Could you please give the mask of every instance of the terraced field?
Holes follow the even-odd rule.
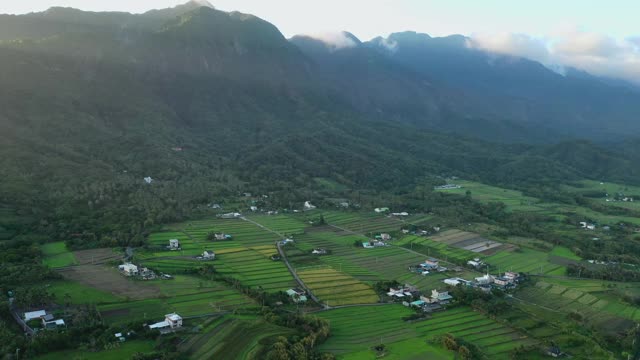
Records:
[[[564,275],[566,270],[566,266],[551,262],[554,258],[550,258],[550,254],[536,250],[525,248],[519,250],[510,252],[503,251],[483,259],[493,267],[502,271],[512,271],[536,274]]]
[[[311,225],[304,223],[301,219],[284,215],[266,216],[268,215],[249,215],[246,217],[268,228],[286,236],[291,236],[297,234],[302,234],[306,228]]]
[[[555,278],[552,282],[544,281],[538,281],[535,287],[531,287],[524,289],[518,293],[518,296],[529,301],[561,311],[566,312],[576,311],[589,318],[595,321],[605,322],[610,321],[612,316],[629,319],[635,321],[640,321],[640,308],[623,302],[619,298],[608,292],[610,289],[606,288],[591,280],[574,280],[573,282],[559,283],[555,283]]]
[[[478,234],[455,229],[451,229],[437,234],[430,237],[431,240],[445,244],[451,247],[462,249],[477,253],[485,253],[500,248],[503,244],[499,242],[487,239],[482,237]]]
[[[397,280],[403,283],[409,283],[424,291],[428,291],[444,287],[442,280],[452,275],[436,273],[423,276],[409,271],[407,267],[423,262],[427,256],[417,254],[396,246],[392,246],[369,249],[357,248],[352,244],[356,240],[365,240],[366,238],[339,232],[332,232],[328,226],[322,231],[310,232],[298,238],[295,246],[308,250],[319,247],[331,250],[333,254],[319,257],[320,262],[330,266],[334,269],[350,275],[359,280],[367,282],[373,282],[383,280]],[[471,277],[472,273],[463,272],[455,275]]]
[[[256,306],[254,301],[223,283],[204,280],[196,277],[176,275],[174,280],[147,282],[139,282],[141,287],[152,286],[160,288],[161,295],[156,298],[137,301],[126,301],[100,305],[99,309],[107,321],[111,323],[127,322],[138,319],[152,319],[161,317],[170,312],[177,312],[184,317],[207,314]]]
[[[262,320],[234,317],[235,316],[226,316],[212,319],[205,323],[201,332],[180,345],[180,351],[188,353],[193,359],[243,359],[252,358],[261,348],[261,340],[274,336],[287,336],[293,332],[289,329],[277,326],[267,323]]]
[[[324,211],[322,213],[326,222],[330,224],[362,234],[396,231],[400,229],[403,224],[403,222],[397,219],[379,214],[372,213],[370,214],[350,212]]]
[[[331,268],[321,268],[319,269],[304,269],[297,272],[298,275],[311,290],[314,294],[328,305],[335,306],[357,304],[366,304],[379,302],[379,298],[370,286],[350,276]]]
[[[211,242],[206,240],[207,234],[211,232],[229,234],[233,236],[233,242],[245,246],[272,244],[281,238],[279,236],[263,229],[250,222],[239,219],[221,219],[214,218],[206,220],[192,221],[187,223],[181,224],[183,231],[197,241],[219,244],[226,243],[230,241],[225,241]]]
[[[270,256],[277,253],[275,242],[282,239],[279,236],[251,222],[239,219],[220,219],[215,218],[172,225],[172,229],[183,229],[183,231],[175,231],[152,234],[149,241],[153,244],[168,244],[168,239],[175,238],[180,240],[183,251],[144,252],[135,256],[141,260],[143,265],[160,271],[172,274],[179,274],[192,269],[201,267],[203,262],[196,260],[195,256],[206,250],[213,250],[216,254],[216,259],[208,264],[213,264],[219,273],[233,277],[245,285],[253,287],[261,287],[267,291],[284,291],[296,285],[293,278],[283,263],[270,260]],[[301,232],[306,226],[298,220],[284,216],[256,216],[255,219],[275,227],[284,232]],[[229,234],[233,236],[233,240],[223,241],[210,241],[206,239],[209,232]]]
[[[406,236],[396,243],[396,244],[401,246],[413,243],[417,251],[439,258],[446,261],[451,261],[459,263],[467,261],[479,256],[477,253],[469,250],[450,246],[445,242],[435,241],[424,237],[414,236]]]
[[[239,280],[242,284],[254,287],[260,286],[267,291],[285,291],[290,288],[295,286],[294,280],[283,262],[270,260],[267,256],[277,252],[274,245],[268,245],[265,247],[243,248],[231,248],[219,251],[216,261],[213,262],[217,272],[231,276]]]
[[[511,350],[522,345],[536,344],[536,341],[515,330],[486,317],[467,308],[457,308],[434,314],[433,318],[413,323],[405,323],[401,318],[412,313],[410,309],[397,305],[374,307],[361,307],[340,309],[323,312],[320,316],[330,321],[333,336],[324,344],[319,349],[342,354],[362,352],[379,343],[391,344],[416,338],[431,339],[441,334],[451,333],[479,346],[493,359],[508,359]],[[426,345],[423,351],[428,351]]]

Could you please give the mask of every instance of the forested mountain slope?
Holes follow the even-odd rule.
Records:
[[[87,13],[71,9],[53,9],[44,13],[0,18],[0,174],[0,207],[9,214],[0,225],[14,234],[35,230],[63,240],[80,232],[88,244],[99,243],[111,245],[141,242],[148,227],[188,217],[196,206],[244,189],[274,194],[285,204],[312,196],[316,177],[329,178],[356,190],[395,191],[439,175],[459,175],[495,183],[525,183],[599,176],[632,181],[638,173],[626,156],[602,150],[588,141],[550,146],[508,144],[514,141],[489,142],[477,138],[527,141],[527,135],[537,133],[516,120],[487,117],[488,112],[477,111],[477,104],[457,101],[459,92],[364,45],[348,51],[311,54],[297,41],[287,41],[274,26],[251,15],[222,12],[190,2],[182,7],[136,15],[117,13]],[[142,181],[147,175],[154,179],[150,185]]]

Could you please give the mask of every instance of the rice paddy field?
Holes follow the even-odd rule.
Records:
[[[51,268],[57,268],[75,265],[78,263],[73,253],[69,250],[67,248],[64,242],[55,242],[42,245],[41,248],[44,257],[43,260],[43,264]]]
[[[623,302],[617,294],[612,292],[611,283],[592,280],[579,280],[545,279],[537,282],[535,286],[522,289],[517,296],[537,304],[555,309],[564,312],[576,311],[594,321],[602,323],[612,322],[612,316],[635,321],[640,321],[640,308]],[[625,283],[618,283],[615,287],[620,286],[624,291],[623,287],[632,287],[637,288],[637,284]]]
[[[236,360],[253,358],[262,347],[261,341],[269,337],[290,335],[293,330],[270,324],[260,319],[237,316],[226,315],[207,320],[198,334],[179,345],[179,350],[189,354],[192,359],[223,359]]]
[[[492,266],[492,267],[501,271],[511,271],[535,274],[560,275],[564,275],[566,271],[566,266],[561,264],[554,263],[553,257],[550,257],[550,253],[546,253],[541,251],[525,248],[518,249],[520,250],[510,252],[504,251],[488,257],[483,260]]]
[[[609,215],[597,212],[585,207],[563,204],[542,202],[541,200],[533,197],[526,196],[519,191],[496,187],[476,182],[460,180],[455,182],[463,187],[459,189],[453,189],[439,190],[437,191],[455,194],[464,195],[467,190],[471,191],[471,196],[475,199],[482,202],[503,202],[509,211],[523,211],[541,214],[551,216],[559,220],[564,219],[566,213],[574,213],[601,224],[613,224],[621,222],[630,223],[640,225],[640,219],[635,217],[615,215]],[[566,190],[572,190],[578,192],[583,192],[587,189],[593,190],[598,188],[599,183],[594,182],[584,181],[586,188],[571,187],[562,186]],[[607,202],[602,198],[602,203],[611,206],[620,206],[625,207],[640,208],[640,202],[636,203],[624,202]],[[626,193],[635,192],[639,194],[638,188],[619,185],[614,184],[610,184],[608,189],[613,190],[621,187],[627,189]]]
[[[411,346],[411,352],[429,358],[434,349],[425,342],[447,332],[464,339],[482,348],[491,359],[508,359],[510,351],[516,347],[537,344],[537,341],[511,328],[464,307],[451,309],[443,312],[433,314],[433,318],[411,323],[404,322],[401,317],[410,315],[412,311],[399,305],[384,305],[386,306],[360,307],[330,310],[319,315],[330,322],[333,336],[324,344],[320,346],[320,350],[333,352],[345,359],[359,358],[368,351],[372,354],[370,348],[378,344],[392,345],[396,343],[404,343]],[[434,353],[434,358],[450,358],[446,352],[439,349]],[[419,338],[423,341],[414,341]]]
[[[590,180],[584,180],[575,184],[575,186],[564,186],[563,189],[578,193],[586,193],[601,192],[603,196],[599,198],[594,198],[594,201],[607,206],[621,207],[636,210],[640,210],[640,187],[606,182],[601,183],[601,182]],[[619,193],[634,198],[634,202],[612,201],[607,202],[604,194],[608,194],[610,199],[612,199]]]
[[[51,352],[45,355],[36,357],[37,360],[67,360],[71,359],[94,360],[115,360],[130,359],[135,354],[139,352],[144,353],[152,351],[155,343],[152,341],[136,340],[134,341],[129,341],[125,343],[121,343],[114,349],[97,352],[92,352],[80,350],[73,350],[57,352]]]
[[[59,280],[46,284],[47,291],[53,294],[58,302],[63,303],[68,302],[72,304],[95,304],[116,302],[124,300],[123,298],[105,291],[102,291],[92,287],[84,285],[78,282],[65,280]]]
[[[140,282],[140,286],[158,286],[162,294],[156,298],[133,301],[122,301],[98,305],[98,308],[107,322],[112,323],[119,323],[137,320],[143,320],[161,318],[167,313],[176,312],[185,317],[217,313],[221,311],[231,311],[235,309],[250,308],[256,306],[255,302],[243,294],[223,283],[204,280],[196,277],[176,275],[174,280],[161,280],[150,282]]]
[[[172,274],[179,274],[201,266],[206,263],[214,266],[217,272],[233,277],[244,285],[252,287],[260,287],[265,290],[275,292],[284,291],[296,285],[284,263],[270,260],[270,256],[277,253],[275,242],[282,239],[282,237],[251,222],[240,219],[221,219],[213,218],[171,225],[174,231],[152,234],[149,238],[152,244],[168,245],[168,240],[174,238],[180,240],[183,251],[142,252],[138,257],[144,266]],[[291,234],[302,232],[306,225],[298,220],[284,216],[255,216],[254,219],[266,224],[268,228],[275,227],[280,231]],[[213,250],[216,254],[216,260],[208,262],[204,262],[194,259],[205,250]],[[230,234],[233,240],[213,241],[206,240],[209,232]]]
[[[329,267],[328,268],[312,269],[307,269],[299,270],[297,274],[316,296],[326,304],[330,306],[335,306],[359,304],[372,304],[379,301],[379,297],[370,286],[348,275]]]
[[[540,201],[539,199],[523,195],[520,191],[501,188],[471,181],[457,180],[454,182],[462,187],[458,189],[452,189],[436,190],[440,192],[464,195],[467,191],[471,191],[471,196],[475,199],[482,202],[494,202],[498,201],[504,203],[509,211],[541,211],[536,206]]]
[[[329,266],[335,270],[349,275],[358,280],[368,283],[384,280],[396,280],[402,283],[408,283],[416,286],[423,291],[428,291],[444,287],[442,280],[453,275],[445,273],[435,273],[424,276],[409,271],[408,267],[425,261],[426,255],[419,254],[398,246],[377,247],[372,249],[356,248],[353,244],[356,240],[366,241],[365,237],[333,231],[329,226],[317,231],[307,233],[296,240],[296,247],[308,250],[318,247],[331,250],[332,254],[319,257],[320,263]],[[472,277],[473,273],[463,272],[454,275]]]
[[[332,211],[322,211],[322,215],[327,223],[361,234],[377,233],[384,232],[398,231],[404,223],[400,220],[392,217],[388,217],[380,214],[373,213],[346,212]]]
[[[416,251],[447,261],[451,261],[459,263],[463,263],[474,258],[479,256],[479,254],[475,252],[466,249],[458,248],[449,245],[445,242],[441,242],[418,236],[406,236],[395,244],[400,245],[408,246],[411,244],[416,247]]]

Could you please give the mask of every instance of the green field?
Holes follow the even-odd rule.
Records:
[[[580,261],[582,260],[582,258],[576,255],[569,249],[565,247],[559,246],[555,246],[550,253],[550,255],[561,257],[571,260]]]
[[[449,333],[473,343],[481,348],[493,359],[508,359],[509,351],[519,346],[536,344],[536,341],[517,331],[488,318],[467,308],[457,308],[434,314],[433,318],[413,323],[406,323],[401,318],[412,313],[412,311],[399,305],[383,305],[383,306],[347,308],[324,312],[319,315],[331,322],[332,336],[320,349],[341,355],[345,359],[359,359],[365,356],[372,346],[382,343],[386,345],[401,344],[410,346],[409,353],[420,354],[427,359],[431,355],[446,359],[449,354],[441,349],[434,349],[425,342],[443,334]],[[400,345],[391,348],[399,349]]]
[[[72,252],[68,250],[64,242],[56,242],[42,245],[41,248],[44,257],[43,260],[43,264],[52,268],[57,268],[69,266],[78,264]]]
[[[118,344],[118,348],[97,352],[91,352],[80,350],[74,350],[58,352],[52,352],[48,354],[36,357],[37,360],[73,360],[77,359],[88,360],[115,360],[130,359],[134,354],[139,352],[146,353],[153,351],[154,347],[154,341],[148,341],[136,340]]]
[[[532,211],[530,210],[539,211],[537,206],[540,202],[540,200],[536,198],[523,195],[520,191],[501,188],[471,181],[457,180],[454,182],[462,187],[458,189],[454,189],[438,190],[436,191],[442,192],[463,195],[470,190],[472,198],[482,202],[496,202],[498,201],[504,203],[509,211]]]
[[[415,246],[415,250],[425,254],[426,255],[435,257],[447,261],[453,261],[459,263],[465,263],[465,262],[482,255],[477,253],[467,250],[450,246],[442,242],[435,241],[424,237],[414,236],[406,236],[393,244],[400,245],[408,245],[412,244]]]
[[[460,180],[455,182],[463,187],[459,189],[437,190],[443,192],[464,195],[467,190],[471,191],[472,198],[485,203],[492,202],[503,202],[509,211],[524,211],[553,217],[559,220],[563,219],[567,213],[577,214],[600,224],[613,224],[621,222],[630,223],[640,225],[640,219],[635,217],[627,216],[602,214],[585,207],[572,205],[544,202],[539,199],[523,195],[520,191],[505,189],[476,182]],[[640,202],[636,203],[622,202],[606,202],[603,198],[600,202],[612,206],[619,206],[636,208],[640,208]],[[583,182],[588,185],[586,189],[597,188],[596,182]],[[563,189],[570,189],[577,192],[586,191],[582,188],[563,187]],[[620,186],[614,184],[614,188]],[[639,188],[631,188],[630,189],[636,190]]]
[[[484,258],[484,261],[491,265],[494,269],[499,269],[500,272],[511,271],[537,274],[564,275],[566,267],[564,265],[553,263],[549,253],[526,248],[522,248],[518,250],[510,252],[500,252],[494,255]]]
[[[103,291],[72,281],[63,281],[61,280],[46,284],[47,290],[54,295],[57,302],[63,303],[68,301],[73,304],[89,304],[110,303],[124,300],[110,293]]]
[[[375,303],[379,301],[379,298],[369,285],[365,284],[350,276],[330,268],[322,268],[318,269],[309,269],[299,270],[297,274],[319,299],[328,305],[333,306]]]
[[[537,304],[565,312],[577,311],[584,316],[588,316],[593,321],[604,323],[613,322],[615,317],[636,321],[640,321],[640,307],[623,302],[618,294],[625,291],[625,288],[636,289],[638,284],[605,282],[594,280],[572,280],[545,278],[537,282],[536,286],[523,289],[517,295],[522,298]]]
[[[232,316],[226,316],[213,318],[205,322],[200,333],[190,338],[179,346],[179,351],[188,353],[192,359],[244,359],[253,358],[262,347],[261,341],[267,338],[277,336],[286,336],[294,333],[291,329],[280,327],[255,318]]]
[[[173,274],[178,274],[203,266],[204,263],[193,258],[206,250],[213,250],[216,254],[216,260],[206,263],[213,265],[218,273],[230,276],[238,280],[244,285],[252,287],[261,287],[265,290],[274,292],[287,290],[295,285],[293,278],[283,263],[270,260],[270,256],[277,253],[275,244],[281,237],[250,222],[239,219],[211,219],[194,221],[171,225],[174,231],[151,234],[150,242],[159,246],[164,246],[168,244],[168,239],[175,238],[180,240],[183,251],[158,251],[144,252],[136,256],[140,258],[145,266]],[[306,225],[298,220],[284,216],[257,216],[252,218],[289,234],[302,232]],[[205,238],[209,232],[219,232],[232,235],[233,239],[229,241],[210,241]]]
[[[140,286],[156,286],[160,288],[161,294],[158,298],[134,301],[122,301],[114,303],[99,305],[99,309],[107,322],[118,323],[139,320],[161,318],[165,313],[176,312],[183,316],[192,316],[216,313],[220,311],[232,311],[236,309],[251,308],[256,306],[255,302],[250,298],[225,284],[218,282],[205,280],[191,276],[176,275],[174,280],[161,280],[150,282],[140,282]]]
[[[370,249],[357,248],[352,244],[356,240],[366,241],[366,238],[359,236],[333,232],[327,227],[325,231],[320,231],[307,234],[298,238],[295,246],[308,250],[319,247],[331,250],[333,254],[319,257],[319,262],[329,266],[338,271],[348,274],[361,281],[370,282],[385,280],[396,280],[403,283],[408,283],[416,286],[423,291],[429,291],[443,287],[442,280],[451,276],[445,273],[436,273],[424,276],[408,271],[408,266],[419,264],[425,260],[426,255],[420,255],[398,246],[389,246]],[[474,273],[462,272],[455,276],[471,277]]]
[[[404,223],[398,219],[371,212],[372,213],[352,212],[328,211],[322,210],[322,214],[326,222],[333,225],[361,234],[371,234],[385,232],[398,231]]]

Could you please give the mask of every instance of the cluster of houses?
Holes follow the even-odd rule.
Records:
[[[288,290],[287,289],[286,294],[290,297],[291,301],[297,304],[302,303],[304,303],[308,301],[305,291],[298,288],[292,288]]]
[[[488,273],[479,277],[477,277],[472,281],[467,280],[460,278],[450,278],[443,280],[444,283],[451,286],[463,285],[477,288],[488,293],[492,289],[496,289],[505,290],[515,288],[521,279],[520,273],[508,271],[501,275],[495,276]]]
[[[409,266],[409,271],[418,273],[422,275],[427,275],[434,272],[443,272],[448,270],[448,268],[439,265],[439,260],[431,257],[426,259],[423,263],[416,265]]]
[[[121,274],[128,277],[135,277],[144,280],[153,280],[158,278],[157,274],[152,270],[145,267],[138,267],[137,265],[130,263],[125,263],[118,266],[118,268]],[[164,276],[168,274],[163,274],[163,278],[168,278]]]
[[[165,315],[165,320],[152,324],[148,325],[149,329],[155,330],[159,330],[163,334],[176,331],[182,328],[183,322],[183,318],[179,315],[175,313]]]
[[[433,289],[430,296],[427,296],[420,293],[415,286],[405,284],[404,286],[396,288],[390,288],[386,295],[397,301],[402,301],[403,305],[413,307],[419,308],[426,312],[430,312],[442,310],[444,305],[449,304],[454,298],[446,291],[441,291]]]
[[[56,319],[53,314],[48,314],[46,310],[38,310],[36,311],[28,312],[24,313],[24,322],[28,323],[34,320],[39,320],[42,325],[42,329],[46,329],[48,330],[62,328],[66,326],[66,325],[63,319]]]

